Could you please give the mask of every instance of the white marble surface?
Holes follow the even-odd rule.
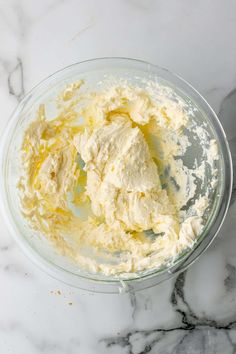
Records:
[[[236,203],[232,203],[220,235],[205,254],[186,272],[171,281],[133,295],[111,295],[91,294],[66,286],[44,274],[28,261],[13,241],[0,215],[0,353],[25,354],[79,354],[133,354],[150,353],[171,354],[236,353]],[[11,112],[25,92],[49,74],[69,64],[89,58],[107,56],[123,56],[139,58],[158,64],[178,73],[193,84],[206,98],[220,116],[231,144],[233,157],[236,158],[236,2],[232,0],[178,0],[99,0],[53,0],[32,1],[28,0],[0,0],[0,132],[2,132]]]

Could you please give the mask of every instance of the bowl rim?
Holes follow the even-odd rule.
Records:
[[[1,140],[1,152],[0,156],[1,168],[1,192],[3,196],[1,199],[1,209],[12,235],[23,251],[37,266],[55,278],[73,286],[83,289],[98,292],[115,293],[132,289],[139,290],[150,287],[175,275],[179,272],[184,270],[197,260],[202,253],[208,248],[218,233],[226,215],[229,206],[232,189],[233,177],[233,173],[232,160],[228,142],[222,126],[216,114],[200,93],[190,84],[179,75],[157,65],[151,64],[145,61],[137,59],[121,57],[105,57],[90,59],[72,64],[51,74],[34,86],[22,99],[12,113]],[[74,273],[54,263],[36,251],[19,231],[15,224],[8,201],[6,194],[4,175],[4,170],[6,167],[6,161],[7,153],[4,152],[4,147],[7,142],[8,135],[17,122],[17,117],[32,96],[35,95],[40,88],[62,74],[68,72],[79,65],[100,62],[102,61],[119,62],[127,63],[142,66],[141,70],[144,71],[152,70],[167,74],[171,78],[184,85],[190,92],[192,96],[198,99],[211,116],[214,123],[214,130],[216,131],[224,157],[229,168],[229,171],[225,169],[224,173],[225,179],[225,185],[224,192],[218,205],[219,209],[216,218],[215,227],[208,240],[205,234],[203,238],[195,247],[187,252],[187,256],[172,267],[166,268],[162,271],[155,269],[149,273],[136,278],[101,280],[96,278],[88,277]],[[157,277],[162,275],[161,279],[156,279],[153,283],[153,278]],[[87,283],[89,284],[81,284],[81,281]]]

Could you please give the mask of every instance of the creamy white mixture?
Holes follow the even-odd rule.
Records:
[[[126,83],[114,85],[93,93],[80,93],[81,81],[68,87],[59,98],[60,113],[55,119],[47,120],[42,106],[36,119],[26,130],[22,147],[22,174],[19,183],[22,210],[32,228],[49,238],[61,253],[72,258],[80,266],[95,272],[102,272],[107,275],[133,273],[159,267],[174,260],[180,253],[193,245],[203,226],[203,215],[209,203],[208,193],[199,196],[188,208],[183,208],[196,194],[196,178],[203,179],[205,174],[206,162],[196,163],[193,169],[187,168],[179,157],[184,155],[191,144],[183,131],[189,123],[189,115],[182,100],[172,100],[164,89],[149,87],[143,89]],[[207,137],[209,149],[208,153],[212,168],[218,157],[217,142]],[[211,186],[216,187],[217,175],[215,171]]]

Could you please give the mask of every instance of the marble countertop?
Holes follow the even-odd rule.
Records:
[[[152,288],[133,294],[107,295],[90,293],[64,285],[43,273],[26,258],[12,239],[0,214],[0,354],[29,354],[107,354],[178,354],[223,354],[236,353],[236,200],[236,188],[234,188],[230,209],[219,235],[204,255],[187,271],[175,278]],[[43,78],[69,64],[90,58],[108,56],[122,56],[143,59],[167,68],[181,75],[200,91],[219,115],[231,145],[234,161],[236,157],[236,40],[236,2],[232,0],[167,1],[163,0],[85,0],[42,0],[36,2],[32,0],[0,0],[0,134],[3,130],[12,111],[24,94]]]

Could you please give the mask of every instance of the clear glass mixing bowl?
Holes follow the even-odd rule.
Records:
[[[185,269],[197,259],[200,255],[210,244],[218,232],[224,219],[230,200],[232,185],[232,163],[228,143],[224,132],[217,116],[201,95],[184,80],[166,70],[142,61],[123,58],[100,58],[74,64],[52,75],[38,85],[28,93],[20,103],[12,115],[1,142],[1,174],[2,210],[5,216],[13,236],[30,259],[45,271],[54,277],[75,287],[97,292],[114,293],[127,290],[135,291],[149,287],[167,279]],[[99,274],[93,274],[80,269],[68,259],[58,254],[50,243],[45,239],[40,237],[30,229],[21,214],[17,190],[16,186],[19,178],[19,152],[25,127],[35,118],[35,113],[41,103],[45,103],[48,112],[53,111],[53,99],[62,91],[66,84],[82,79],[92,88],[109,75],[118,78],[125,78],[132,82],[141,84],[143,79],[155,81],[174,90],[184,100],[191,104],[193,108],[193,119],[200,123],[205,122],[211,137],[217,140],[219,148],[218,172],[219,181],[204,228],[194,247],[181,254],[170,267],[166,265],[160,269],[155,269],[128,279],[109,277]],[[198,154],[197,143],[191,154]]]

